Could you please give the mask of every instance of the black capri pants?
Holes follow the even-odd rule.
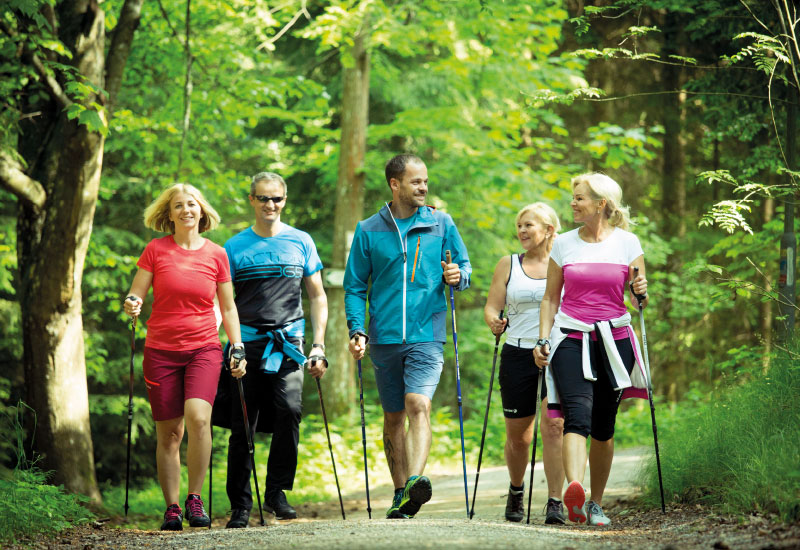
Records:
[[[582,340],[568,337],[559,344],[551,361],[554,376],[564,418],[564,433],[574,433],[600,441],[607,441],[613,437],[616,417],[622,391],[615,391],[611,382],[611,367],[601,340],[593,341],[589,345],[592,369],[598,379],[593,382],[584,378],[582,367]],[[630,339],[626,338],[614,341],[629,376],[636,361]]]

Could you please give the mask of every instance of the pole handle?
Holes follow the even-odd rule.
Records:
[[[645,294],[638,294],[634,291],[633,284],[633,280],[629,282],[629,287],[631,292],[637,299],[640,303],[640,309],[641,307],[641,302],[648,296]],[[638,266],[634,266],[634,281],[638,276],[639,270]]]

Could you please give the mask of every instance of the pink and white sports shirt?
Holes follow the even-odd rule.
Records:
[[[562,270],[564,281],[564,290],[560,309],[569,316],[589,324],[618,317],[625,314],[626,308],[624,301],[629,275],[628,267],[632,261],[644,254],[639,241],[634,234],[616,227],[610,235],[600,243],[589,243],[580,238],[577,229],[558,236],[555,240],[550,257]],[[628,334],[626,328],[615,328],[613,334],[615,339],[627,338]]]

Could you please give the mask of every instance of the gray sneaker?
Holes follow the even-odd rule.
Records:
[[[593,501],[589,501],[586,506],[588,518],[588,524],[595,526],[606,526],[610,525],[611,521],[604,513],[601,507]]]
[[[547,501],[545,510],[546,514],[545,524],[565,524],[565,519],[562,502],[551,497]]]

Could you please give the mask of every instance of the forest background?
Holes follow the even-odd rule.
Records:
[[[495,343],[483,320],[482,310],[496,260],[518,250],[513,217],[524,204],[542,200],[555,206],[565,230],[571,229],[570,178],[585,171],[601,170],[620,182],[645,251],[651,304],[646,313],[653,382],[664,437],[734,388],[769,386],[775,356],[792,359],[787,322],[794,317],[795,297],[779,298],[781,240],[787,215],[791,235],[797,187],[792,177],[798,81],[795,5],[785,2],[516,0],[269,2],[258,0],[108,1],[3,0],[0,21],[0,147],[0,414],[0,466],[6,479],[33,464],[53,472],[52,480],[118,513],[123,496],[131,328],[120,307],[145,244],[156,235],[142,226],[142,211],[164,187],[178,180],[198,186],[222,216],[222,227],[206,235],[219,244],[253,223],[247,197],[250,175],[265,170],[281,173],[290,188],[282,220],[313,235],[325,267],[331,314],[327,340],[332,366],[322,384],[340,468],[356,477],[360,465],[357,378],[346,351],[341,289],[336,283],[356,221],[374,213],[390,196],[383,177],[383,163],[398,152],[416,152],[427,162],[430,176],[429,202],[452,215],[468,248],[474,271],[471,288],[457,295],[460,362],[468,456],[475,465]],[[137,324],[132,464],[133,512],[151,514],[160,507],[155,472],[153,426],[141,377],[141,353],[146,327]],[[330,498],[336,492],[322,455],[327,455],[315,385],[306,383],[296,499]],[[444,375],[434,400],[435,460],[456,464],[458,443],[454,357],[448,345]],[[617,437],[618,444],[650,444],[649,409],[642,402],[624,406]],[[383,476],[378,398],[366,360],[365,395],[374,476]],[[503,423],[496,384],[485,461],[502,462]],[[225,433],[215,433],[216,479],[224,479]],[[796,496],[800,471],[790,469],[789,491]],[[226,508],[224,490],[215,491],[216,507]],[[692,491],[675,489],[675,498],[693,498]],[[786,461],[800,464],[797,448]],[[800,516],[790,505],[786,517]]]

